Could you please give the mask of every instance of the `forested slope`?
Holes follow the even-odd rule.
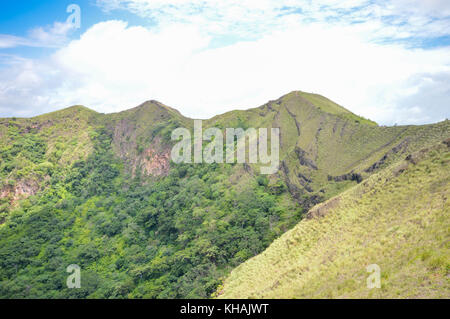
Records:
[[[193,120],[185,117],[176,110],[156,101],[148,101],[133,109],[113,114],[103,114],[78,106],[28,119],[14,118],[0,119],[0,298],[206,298],[215,292],[223,277],[227,276],[234,267],[259,254],[277,238],[297,224],[311,207],[365,180],[389,165],[403,159],[412,152],[449,137],[450,121],[424,126],[381,127],[350,112],[322,96],[301,92],[293,92],[255,109],[229,112],[204,121],[204,128],[280,128],[281,135],[280,168],[275,175],[260,175],[259,164],[175,164],[170,160],[171,132],[178,127],[193,128]],[[82,288],[73,290],[66,288],[66,266],[77,263],[82,269]]]

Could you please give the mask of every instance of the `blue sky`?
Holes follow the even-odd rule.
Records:
[[[15,1],[3,0],[0,5],[0,117],[31,116],[81,103],[100,112],[114,112],[133,107],[146,100],[155,99],[178,109],[187,116],[205,118],[237,108],[242,109],[258,106],[293,90],[301,90],[323,94],[358,114],[375,120],[382,124],[420,124],[440,121],[450,117],[450,0],[227,0],[149,0]],[[81,24],[79,29],[69,22],[66,9],[72,3],[81,8]]]

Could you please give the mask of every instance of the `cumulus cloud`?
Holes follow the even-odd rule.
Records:
[[[135,106],[148,99],[157,99],[180,110],[185,115],[198,118],[205,118],[233,109],[255,107],[293,90],[300,90],[321,93],[357,113],[385,124],[402,123],[429,123],[448,117],[450,58],[449,48],[429,50],[407,49],[402,46],[370,43],[365,40],[361,30],[346,26],[333,26],[292,24],[288,30],[274,32],[253,41],[238,42],[224,47],[210,47],[212,38],[204,35],[203,31],[190,24],[173,24],[169,27],[154,29],[128,25],[122,21],[108,21],[94,25],[77,40],[72,41],[46,60],[17,59],[0,74],[0,115],[30,115],[75,104],[83,104],[102,112],[120,111]],[[22,109],[20,114],[13,110]]]
[[[76,40],[63,43],[57,51],[46,59],[28,59],[0,54],[0,116],[30,116],[76,104],[82,104],[101,112],[113,112],[133,107],[148,99],[156,99],[178,109],[187,116],[205,118],[237,108],[243,109],[261,105],[293,90],[301,90],[323,94],[358,114],[375,120],[382,124],[414,124],[437,122],[449,116],[450,66],[450,48],[414,48],[399,41],[383,41],[387,39],[410,39],[411,35],[432,37],[445,35],[450,29],[437,27],[447,24],[448,1],[418,1],[416,6],[407,6],[400,0],[392,0],[388,2],[361,0],[257,0],[163,0],[98,0],[98,4],[106,10],[125,9],[155,21],[152,27],[130,26],[124,21],[106,21],[94,25]],[[55,24],[53,28],[36,29],[29,35],[40,43],[58,43],[69,31]],[[22,40],[0,36],[0,48]],[[222,41],[229,36],[232,41]]]

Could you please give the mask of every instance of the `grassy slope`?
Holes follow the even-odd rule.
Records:
[[[234,111],[219,115],[207,121],[205,126],[256,128],[263,127],[280,127],[281,137],[280,160],[283,166],[277,175],[287,183],[292,194],[296,196],[302,205],[311,205],[305,198],[316,197],[315,202],[329,198],[356,184],[356,181],[345,181],[337,182],[328,180],[328,175],[339,176],[353,172],[361,174],[365,179],[373,173],[364,171],[387,154],[387,157],[380,168],[386,167],[390,164],[404,157],[406,153],[416,151],[423,147],[434,144],[450,136],[450,120],[431,125],[384,127],[356,115],[322,96],[299,91],[295,91],[260,107],[242,111]],[[317,170],[299,163],[298,148],[305,152],[304,157],[315,165]],[[398,147],[396,153],[391,150]],[[258,165],[252,165],[256,170]],[[302,176],[311,181],[305,181]]]
[[[396,164],[374,175],[362,183],[320,206],[326,213],[324,217],[316,217],[302,221],[293,229],[274,242],[266,251],[236,268],[226,280],[224,286],[219,292],[221,298],[385,298],[407,297],[424,298],[450,298],[449,272],[450,268],[450,228],[449,213],[450,151],[442,144],[425,153],[417,165],[405,161]],[[366,289],[366,267],[370,264],[378,264],[381,268],[381,289]]]
[[[298,221],[298,214],[306,204],[294,204],[291,195],[298,191],[302,199],[319,194],[321,200],[339,193],[355,184],[351,181],[329,182],[327,176],[347,173],[353,170],[360,172],[388,153],[395,146],[408,138],[408,147],[398,154],[390,154],[386,165],[404,157],[404,152],[417,149],[442,138],[450,132],[450,121],[434,125],[415,127],[379,127],[374,123],[359,117],[321,96],[299,92],[294,92],[260,107],[244,111],[235,111],[220,115],[204,122],[204,127],[217,126],[222,128],[233,127],[281,127],[281,158],[287,168],[270,177],[270,184],[260,187],[265,192],[273,192],[272,185],[278,185],[280,179],[299,188],[290,188],[291,193],[276,194],[277,210],[280,220],[270,226],[271,238],[277,237]],[[111,135],[114,154],[121,159],[125,167],[139,163],[140,150],[150,148],[162,153],[170,148],[170,132],[178,126],[192,128],[193,120],[184,117],[176,111],[156,101],[150,101],[130,110],[113,114],[99,114],[80,106],[73,107],[30,119],[0,119],[0,136],[1,156],[8,154],[8,162],[14,166],[12,171],[1,169],[0,182],[4,184],[21,180],[33,180],[40,184],[39,192],[32,199],[32,203],[45,197],[45,188],[55,185],[46,192],[58,195],[53,196],[62,202],[71,197],[65,190],[68,185],[58,185],[72,170],[71,164],[79,160],[85,160],[92,152],[97,139],[97,130],[103,126]],[[227,203],[254,184],[259,171],[256,165],[249,171],[240,164],[229,167],[220,166],[214,173],[215,177],[203,181],[208,189],[224,191],[221,196]],[[81,247],[90,242],[103,250],[97,225],[92,226],[90,211],[98,211],[97,202],[105,199],[92,198],[81,204],[82,217],[77,219],[71,236]],[[38,160],[28,148],[19,150],[19,156],[13,158],[11,145],[26,141],[32,151],[35,138],[44,141],[45,155]],[[220,208],[221,218],[210,214],[203,218],[212,224],[233,221],[238,213],[235,209],[230,212]],[[295,151],[297,146],[306,151],[306,157],[317,165],[318,171],[301,165]],[[14,207],[9,207],[10,198],[3,198],[0,202],[0,224]],[[127,251],[128,246],[122,246],[122,236],[116,236],[108,246]],[[97,262],[106,273],[112,259],[107,256]],[[239,252],[237,260],[243,261],[255,254],[244,249]],[[196,204],[198,209],[209,211],[214,205],[207,201]],[[313,190],[309,192],[299,179],[299,173],[312,180],[307,186]],[[185,177],[186,183],[196,184],[195,169]],[[117,212],[108,207],[107,218],[115,219]],[[166,208],[162,208],[162,215],[167,215]],[[190,214],[190,210],[182,209],[183,213]],[[29,201],[24,201],[24,206],[29,205]],[[230,270],[221,269],[222,274]],[[154,284],[150,281],[141,285]],[[131,297],[140,295],[136,292]]]
[[[299,95],[306,99],[313,104],[318,106],[322,110],[328,113],[337,115],[345,119],[351,120],[369,125],[375,126],[378,124],[375,122],[356,115],[352,113],[343,107],[324,97],[320,95],[303,92],[298,92]]]

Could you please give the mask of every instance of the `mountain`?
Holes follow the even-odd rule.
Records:
[[[360,184],[309,211],[307,218],[274,242],[267,250],[236,268],[218,291],[218,297],[223,298],[427,298],[448,298],[450,289],[449,274],[450,267],[449,222],[450,139],[444,143],[420,151],[370,177]],[[367,279],[370,274],[366,270],[366,266],[377,264],[381,272],[380,289],[367,289]]]
[[[243,111],[232,111],[203,121],[203,128],[280,128],[280,169],[273,175],[260,175],[260,164],[174,164],[169,157],[174,143],[171,139],[172,130],[182,127],[192,130],[195,122],[158,101],[148,101],[135,108],[120,113],[102,114],[79,105],[29,119],[17,118],[0,119],[0,298],[206,298],[211,296],[234,268],[265,250],[274,241],[303,220],[311,208],[354,187],[359,187],[415,152],[440,143],[450,137],[450,121],[430,125],[382,127],[371,121],[358,116],[320,95],[296,91],[256,108]],[[72,264],[80,265],[82,275],[81,289],[66,289],[67,267]]]
[[[372,174],[376,170],[385,167],[424,146],[439,142],[449,135],[450,127],[449,120],[434,125],[382,127],[371,121],[357,116],[322,96],[301,92],[293,92],[275,101],[272,101],[261,107],[245,111],[234,111],[211,119],[209,123],[219,123],[221,127],[244,125],[252,127],[280,127],[281,135],[281,171],[279,175],[285,182],[294,198],[303,205],[309,207],[313,204],[326,199]]]

